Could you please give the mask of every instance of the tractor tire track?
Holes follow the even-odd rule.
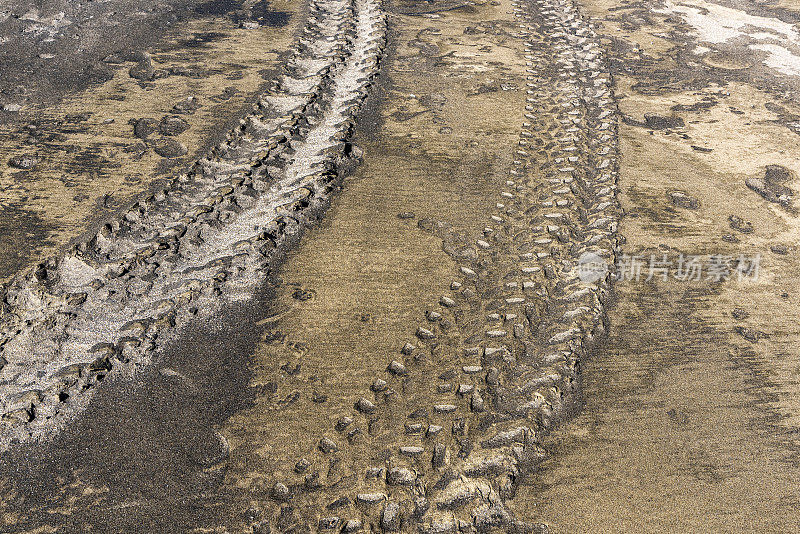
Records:
[[[595,338],[605,333],[604,303],[610,289],[611,273],[585,282],[578,273],[585,254],[614,266],[617,247],[616,224],[621,212],[616,200],[617,151],[616,108],[597,38],[571,1],[517,2],[516,7],[528,65],[527,103],[514,167],[480,240],[467,244],[432,222],[422,222],[457,250],[471,249],[474,254],[450,254],[462,263],[436,307],[428,310],[414,337],[387,358],[386,373],[375,378],[348,413],[307,445],[308,456],[286,460],[289,466],[278,471],[295,475],[273,483],[271,510],[254,527],[255,532],[312,530],[432,532],[508,531],[527,532],[543,528],[516,517],[510,504],[520,478],[545,456],[540,439],[569,413],[579,394],[580,365]]]
[[[311,3],[308,22],[286,67],[286,72],[222,144],[164,189],[139,200],[121,219],[107,223],[97,234],[60,257],[36,266],[2,288],[3,313],[0,322],[0,450],[19,442],[46,437],[62,427],[87,404],[97,386],[107,375],[128,377],[150,362],[155,352],[186,323],[211,316],[226,303],[248,300],[263,282],[264,274],[325,208],[346,169],[358,160],[358,153],[347,141],[358,110],[376,74],[385,42],[385,18],[378,2],[373,0],[340,0]]]

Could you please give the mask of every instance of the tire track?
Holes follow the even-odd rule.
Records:
[[[516,518],[508,504],[522,475],[544,457],[540,438],[568,414],[579,390],[580,364],[595,338],[605,331],[603,303],[609,291],[610,275],[589,283],[579,278],[579,260],[589,253],[613,266],[617,247],[616,224],[620,211],[615,197],[617,168],[616,108],[596,36],[571,1],[542,0],[515,3],[528,64],[527,105],[514,167],[480,240],[455,245],[473,249],[475,260],[462,262],[448,290],[427,313],[414,338],[391,355],[384,375],[375,378],[362,397],[355,399],[352,413],[343,416],[307,448],[314,453],[294,460],[294,478],[275,482],[269,517],[254,525],[255,532],[321,530],[431,532],[482,531],[526,532],[542,528]],[[458,239],[434,224],[431,229],[449,242]]]
[[[275,481],[269,517],[253,525],[254,531],[370,530],[442,532],[469,531],[530,531],[539,527],[515,518],[511,504],[519,478],[542,457],[541,436],[566,415],[577,391],[581,361],[593,338],[603,332],[603,302],[609,289],[608,278],[585,284],[578,276],[578,259],[589,251],[613,263],[618,209],[615,198],[616,158],[615,108],[595,35],[570,0],[536,0],[515,3],[528,64],[528,102],[514,168],[480,239],[467,244],[475,252],[473,260],[464,260],[435,308],[429,309],[414,338],[388,358],[386,374],[375,379],[349,413],[314,438],[312,456],[290,460],[295,478]],[[88,399],[93,387],[112,368],[128,372],[147,362],[163,339],[197,316],[211,316],[224,299],[246,299],[275,258],[323,206],[334,186],[343,160],[354,156],[345,140],[353,115],[376,69],[386,26],[375,1],[312,3],[312,14],[288,73],[228,140],[170,188],[138,203],[127,215],[66,257],[40,267],[5,290],[2,354],[11,364],[22,362],[31,349],[45,377],[14,377],[4,385],[6,441],[43,435],[73,407]],[[67,354],[78,363],[66,368],[47,364]],[[29,310],[46,302],[48,313],[32,317]],[[54,340],[43,348],[33,338]]]
[[[311,3],[309,18],[284,74],[221,145],[162,190],[139,200],[120,220],[110,222],[88,241],[78,244],[64,256],[39,265],[2,288],[3,313],[0,322],[0,447],[53,433],[86,405],[97,385],[113,370],[112,376],[129,376],[151,360],[156,350],[188,322],[213,315],[227,303],[248,299],[262,282],[265,272],[325,207],[347,167],[358,160],[358,153],[347,141],[356,114],[376,74],[385,42],[385,21],[379,3],[373,0],[337,0]]]

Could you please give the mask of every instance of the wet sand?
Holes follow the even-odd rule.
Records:
[[[74,85],[59,84],[61,91],[54,100],[31,98],[6,124],[0,125],[0,185],[4,190],[0,211],[0,243],[6,252],[0,260],[0,278],[4,279],[35,262],[45,260],[82,235],[87,235],[130,205],[138,195],[152,189],[179,172],[217,142],[244,113],[276,73],[297,30],[303,6],[295,2],[273,2],[269,12],[286,15],[251,27],[241,27],[226,10],[196,11],[187,7],[177,12],[193,16],[108,58],[115,49],[86,51],[90,59],[103,65],[108,71],[106,78],[85,80]],[[43,78],[57,84],[59,76],[68,78],[70,65],[54,72],[39,67],[33,80]],[[177,149],[159,154],[156,148],[162,142],[177,143]],[[146,56],[153,76],[135,71]],[[159,129],[166,116],[177,122],[177,128]],[[143,119],[153,123],[146,129],[135,130],[135,122]]]
[[[275,320],[266,322],[266,335],[253,354],[253,384],[266,392],[256,398],[254,408],[236,413],[219,430],[231,443],[231,457],[218,495],[236,509],[251,505],[268,516],[274,480],[290,479],[297,460],[314,456],[316,429],[330,427],[341,415],[349,413],[366,386],[386,371],[387,359],[408,342],[453,279],[459,265],[443,251],[441,238],[419,228],[418,223],[427,219],[449,223],[454,231],[474,235],[494,203],[493,194],[505,180],[517,127],[501,119],[519,112],[521,93],[499,90],[499,82],[520,85],[519,57],[495,45],[508,37],[480,34],[466,43],[454,43],[466,26],[481,24],[512,30],[503,5],[450,11],[432,20],[395,15],[397,28],[379,89],[367,114],[360,120],[360,132],[355,141],[367,155],[317,228],[310,230],[277,273],[284,283],[275,296]],[[370,466],[382,449],[373,443],[368,449],[356,442],[355,450],[343,458],[344,473],[357,473]],[[452,60],[426,60],[415,48],[438,47],[437,57],[458,54]],[[473,95],[476,86],[495,83],[496,91]],[[474,51],[487,46],[493,48],[477,55]],[[503,60],[501,69],[491,63]]]
[[[197,326],[181,335],[196,340],[171,347],[133,387],[125,382],[113,383],[96,397],[75,428],[51,445],[25,447],[13,457],[22,464],[8,482],[26,484],[4,511],[6,526],[22,533],[42,524],[132,532],[184,528],[245,530],[272,505],[273,481],[289,474],[297,460],[316,446],[315,433],[352,407],[352,401],[386,366],[386,355],[395,353],[412,335],[451,282],[458,266],[443,250],[442,238],[418,227],[420,220],[442,221],[474,239],[506,178],[519,129],[517,118],[523,105],[521,57],[507,44],[515,28],[508,4],[445,11],[434,18],[397,14],[390,58],[360,120],[354,143],[364,151],[365,160],[347,180],[322,221],[309,230],[268,284],[265,297],[245,310],[229,310],[233,322]],[[206,470],[195,461],[206,449],[213,450],[218,434],[230,445],[230,458]],[[56,472],[61,482],[39,495],[29,484]],[[24,458],[40,456],[50,447],[58,451],[53,462],[31,466]],[[175,371],[203,393],[189,394],[179,378],[165,377],[161,370]],[[220,352],[237,372],[229,375],[219,365]],[[98,454],[80,455],[81,449],[100,443]],[[483,28],[464,40],[465,27]]]
[[[527,482],[517,503],[551,526],[551,532],[788,532],[798,528],[798,466],[796,433],[782,425],[784,419],[775,408],[776,392],[756,353],[748,346],[726,340],[730,320],[719,317],[716,291],[707,287],[685,287],[669,291],[658,283],[650,287],[619,290],[611,337],[584,368],[584,391],[586,403],[581,413],[547,440],[551,456]]]
[[[110,382],[75,427],[49,445],[20,448],[3,467],[3,527],[14,532],[98,529],[104,532],[177,531],[191,525],[195,532],[247,531],[278,509],[274,481],[294,478],[297,459],[319,453],[318,428],[330,428],[403,346],[449,286],[459,266],[432,228],[438,220],[475,242],[504,185],[520,135],[517,119],[524,106],[525,68],[510,2],[420,5],[403,2],[391,5],[391,46],[380,87],[369,98],[354,140],[366,155],[319,224],[309,230],[251,307],[225,310],[220,322],[193,325],[137,382]],[[800,411],[797,231],[796,203],[771,200],[762,185],[771,165],[785,169],[784,189],[800,191],[797,82],[735,43],[707,43],[679,13],[613,0],[583,1],[584,8],[597,22],[613,64],[616,97],[622,114],[620,194],[626,217],[620,227],[627,254],[762,255],[757,282],[619,281],[609,316],[610,334],[582,364],[583,408],[543,441],[548,456],[523,480],[512,506],[518,517],[548,525],[551,532],[789,532],[800,527],[796,425]],[[176,170],[207,147],[264,83],[264,71],[277,67],[294,27],[245,30],[229,18],[188,23],[152,56],[164,68],[202,58],[215,71],[206,77],[172,76],[138,85],[123,68],[107,83],[71,97],[51,115],[40,111],[46,133],[70,136],[38,147],[44,164],[32,170],[3,169],[8,188],[7,228],[25,228],[35,248],[23,246],[21,233],[2,232],[10,252],[1,272],[9,273],[63,245],[158,178]],[[166,160],[149,148],[141,155],[123,150],[138,143],[127,120],[145,115],[158,119],[187,94],[198,94],[209,104],[184,117],[191,129],[176,137],[189,148],[185,156]],[[367,466],[382,462],[396,435],[354,445],[324,478],[344,485]],[[797,10],[786,1],[780,9],[729,2],[744,13],[792,23]],[[20,155],[21,130],[14,130],[0,150],[4,160]],[[326,493],[312,494],[298,505],[323,509]],[[86,109],[98,110],[85,119],[64,119]],[[225,35],[197,41],[222,27]],[[227,96],[228,82],[241,91]]]
[[[624,281],[617,284],[609,338],[584,367],[584,408],[578,416],[548,438],[549,457],[528,480],[517,504],[558,532],[790,532],[798,529],[797,449],[797,345],[798,339],[797,212],[768,202],[745,184],[748,178],[764,176],[767,165],[782,165],[793,173],[787,185],[796,191],[798,166],[797,135],[788,127],[782,110],[797,109],[798,100],[773,88],[795,86],[794,78],[762,77],[751,61],[744,72],[731,67],[740,57],[732,50],[715,56],[712,69],[680,70],[686,56],[675,56],[676,42],[665,36],[681,19],[668,19],[647,9],[610,2],[585,2],[618,53],[616,91],[626,123],[621,126],[622,153],[621,200],[627,216],[619,231],[628,238],[623,250],[632,255],[668,254],[673,261],[681,254],[761,255],[759,280],[714,282],[646,281]],[[683,123],[664,129],[647,128],[645,114],[681,118]],[[693,208],[670,200],[675,190],[699,201]],[[647,59],[631,66],[629,53]],[[648,71],[660,73],[648,80]]]

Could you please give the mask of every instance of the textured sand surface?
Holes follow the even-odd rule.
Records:
[[[158,3],[144,9],[114,3],[0,7],[0,37],[11,45],[0,62],[33,73],[24,84],[0,84],[2,112],[0,238],[5,254],[0,375],[0,531],[17,532],[791,532],[799,527],[796,451],[798,415],[798,215],[800,107],[800,11],[794,2],[702,1],[637,3],[623,0],[372,1]],[[598,276],[587,276],[586,261],[602,268]],[[692,280],[686,260],[704,271]],[[53,72],[73,81],[56,88]],[[627,270],[641,260],[640,277]]]

